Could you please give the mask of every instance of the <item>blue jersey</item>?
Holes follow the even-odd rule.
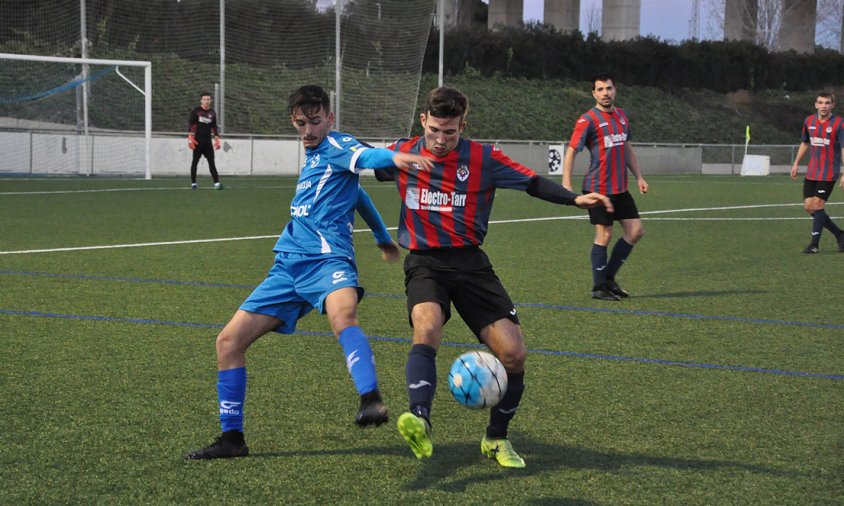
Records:
[[[274,251],[300,254],[354,257],[352,238],[355,208],[358,201],[358,162],[361,154],[369,148],[350,135],[338,132],[330,132],[316,148],[306,148],[306,157],[298,180],[295,194],[290,205],[290,220],[274,247]]]

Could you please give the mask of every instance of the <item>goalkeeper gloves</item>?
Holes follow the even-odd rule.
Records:
[[[215,150],[219,150],[221,147],[221,139],[218,137],[216,137],[214,141],[214,148]]]
[[[193,135],[189,135],[188,138],[188,145],[189,149],[193,150],[197,147],[198,143],[194,137]]]

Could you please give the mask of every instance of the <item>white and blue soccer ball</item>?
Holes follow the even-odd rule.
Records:
[[[462,405],[472,409],[479,409],[491,407],[497,405],[503,397],[507,389],[508,379],[505,369],[499,360],[490,353],[483,351],[471,351],[460,355],[454,362],[449,373],[449,388],[455,400]]]

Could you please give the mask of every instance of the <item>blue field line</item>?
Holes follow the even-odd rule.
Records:
[[[538,303],[524,303],[514,302],[515,307],[526,307],[572,311],[598,312],[624,314],[640,316],[652,316],[706,320],[727,321],[775,325],[799,326],[813,328],[844,329],[844,324],[825,323],[768,319],[761,319],[733,316],[708,315],[659,311],[637,310],[614,308],[603,308],[584,306],[557,305]],[[0,275],[34,276],[79,279],[118,281],[138,283],[145,283],[208,287],[246,289],[253,290],[256,285],[186,281],[93,275],[69,274],[29,271],[0,270]],[[405,298],[400,294],[365,293],[365,294],[370,297],[397,298]]]
[[[782,375],[839,380],[844,380],[844,375],[838,374],[811,373],[807,372],[729,365],[700,363],[669,360],[574,352],[540,349],[528,349],[527,353],[616,361],[643,363],[673,366],[712,369]],[[27,316],[121,323],[127,323],[221,329],[223,324],[216,324],[115,317],[50,313],[34,311],[8,310],[0,309],[0,314],[5,314],[17,316]],[[374,341],[405,343],[410,343],[410,339],[406,338],[381,336],[367,336]],[[441,346],[483,348],[481,344],[447,341],[442,341]],[[327,337],[333,337],[333,333],[317,331],[300,331],[293,334]]]
[[[844,324],[823,323],[811,322],[753,318],[733,316],[707,315],[661,311],[636,310],[615,308],[605,308],[587,307],[564,305],[555,305],[535,303],[513,303],[518,307],[532,307],[550,309],[556,309],[572,311],[602,312],[646,316],[653,316],[707,320],[732,321],[737,322],[767,324],[810,327],[815,328],[844,329]]]

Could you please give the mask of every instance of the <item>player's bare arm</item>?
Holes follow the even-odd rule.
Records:
[[[576,150],[571,147],[567,147],[566,149],[563,166],[562,186],[571,191],[573,191],[571,180],[571,178],[573,171],[576,154]]]
[[[627,142],[626,147],[626,151],[629,169],[636,179],[638,188],[641,194],[647,193],[649,186],[642,174],[636,154],[631,145]]]
[[[808,143],[803,142],[800,145],[793,164],[791,170],[790,174],[792,179],[796,179],[799,167],[799,162],[808,151],[809,147]],[[842,153],[844,153],[844,149],[842,149]]]

